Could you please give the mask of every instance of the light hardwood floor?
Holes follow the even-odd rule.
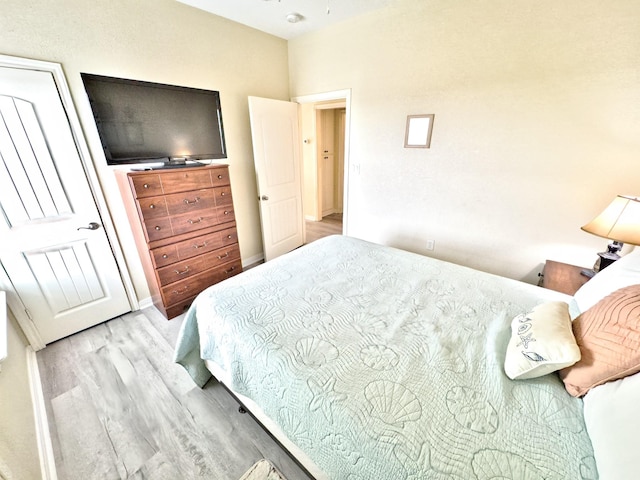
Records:
[[[237,403],[222,386],[213,380],[202,389],[196,387],[182,367],[172,362],[173,349],[182,317],[167,322],[154,307],[127,314],[49,345],[37,354],[59,480],[165,479],[182,480],[199,478],[206,479],[236,480],[259,459],[267,458],[290,480],[309,478],[249,415],[239,413]]]
[[[315,222],[313,221],[305,221],[306,235],[306,243],[310,243],[321,238],[334,234],[341,234],[343,230],[342,217],[343,219],[342,213],[337,213],[326,216],[320,221]]]
[[[238,402],[214,379],[202,389],[196,387],[182,367],[171,361],[182,317],[167,321],[154,307],[122,316],[49,345],[37,354],[59,480],[159,479],[184,480],[199,478],[215,480],[236,480],[260,458],[268,458],[290,480],[310,479],[250,415],[238,413]],[[306,222],[306,244],[329,235],[342,233],[342,214],[332,214],[317,222]]]

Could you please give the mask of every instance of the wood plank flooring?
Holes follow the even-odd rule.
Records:
[[[305,221],[306,235],[306,243],[310,243],[320,238],[335,234],[342,234],[343,230],[343,225],[342,223],[343,217],[342,213],[337,213],[326,216],[320,221],[315,222],[313,221]]]
[[[59,480],[159,479],[183,480],[199,478],[227,480],[236,480],[260,458],[267,458],[290,480],[305,480],[310,478],[250,416],[238,413],[238,402],[219,384],[212,380],[202,389],[196,387],[182,367],[172,362],[173,350],[181,323],[181,317],[167,321],[154,307],[122,316],[54,343],[37,353],[58,476]],[[306,222],[306,244],[329,235],[342,233],[342,214],[332,214],[317,222]]]
[[[127,314],[54,343],[37,353],[59,480],[165,479],[180,480],[201,478],[205,479],[236,480],[259,459],[268,458],[289,480],[310,479],[254,420],[250,415],[238,413],[238,404],[221,385],[212,380],[202,389],[196,387],[182,367],[172,362],[173,349],[182,318],[166,321],[154,307]]]

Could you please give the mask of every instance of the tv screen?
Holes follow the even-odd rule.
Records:
[[[227,158],[226,152],[219,92],[192,88],[81,73],[82,79],[88,96],[108,165],[154,162],[166,162],[177,159],[190,159],[194,160]]]

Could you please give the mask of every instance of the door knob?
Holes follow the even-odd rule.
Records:
[[[264,201],[270,200],[269,199],[269,197],[267,195],[263,195],[259,198]]]
[[[99,224],[95,222],[90,222],[88,226],[84,227],[80,227],[76,229],[78,230],[85,229],[92,230],[96,230],[100,228],[100,224]]]

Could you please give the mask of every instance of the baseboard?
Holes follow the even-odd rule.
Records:
[[[139,306],[139,310],[142,310],[153,306],[153,302],[152,297],[147,297],[138,301]]]
[[[26,346],[26,352],[27,368],[31,394],[34,417],[35,421],[36,437],[40,462],[41,472],[43,480],[57,480],[57,473],[49,429],[45,403],[37,360],[36,353],[31,346]]]
[[[259,254],[242,260],[242,263],[243,269],[247,269],[257,265],[264,262],[264,256],[263,254]]]

